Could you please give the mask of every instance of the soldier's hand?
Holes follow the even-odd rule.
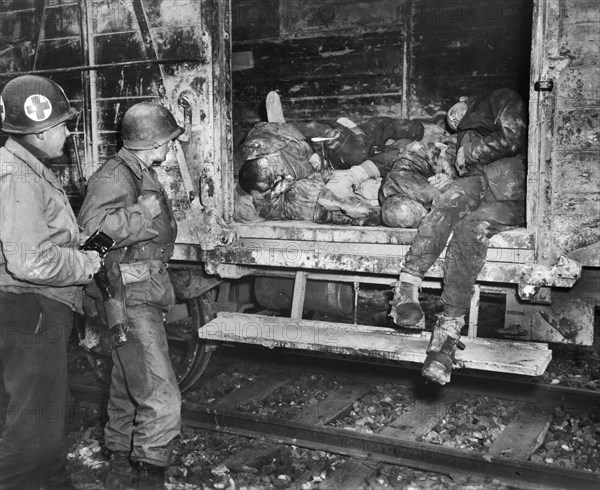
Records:
[[[460,176],[464,175],[467,171],[466,163],[465,160],[464,147],[461,146],[458,150],[457,153],[455,164],[456,169],[459,176]]]
[[[87,250],[85,251],[80,251],[85,257],[86,264],[90,264],[92,270],[91,273],[92,276],[97,273],[102,265],[102,260],[98,252],[94,250]]]
[[[440,173],[428,178],[429,183],[436,188],[442,192],[446,190],[449,186],[453,179],[449,175],[445,173]]]
[[[152,218],[159,216],[161,212],[161,208],[160,203],[157,197],[153,194],[146,194],[139,196],[137,202],[145,206],[150,212]]]

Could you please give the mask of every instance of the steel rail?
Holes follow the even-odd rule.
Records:
[[[292,422],[285,420],[257,416],[236,411],[219,411],[199,405],[184,403],[182,410],[183,419],[187,425],[203,429],[216,430],[233,434],[350,456],[377,462],[381,462],[452,475],[459,473],[495,478],[522,489],[524,485],[537,485],[552,489],[576,488],[597,490],[600,486],[600,476],[590,472],[511,459],[504,457],[411,441],[401,440],[379,435],[359,433],[345,429]]]
[[[311,370],[364,380],[369,383],[378,382],[391,382],[412,386],[416,393],[426,398],[433,398],[446,392],[464,392],[525,402],[534,402],[541,407],[553,407],[561,405],[565,407],[580,410],[600,411],[600,391],[546,384],[539,381],[525,381],[512,376],[500,376],[496,377],[489,373],[482,375],[475,371],[463,370],[452,370],[452,382],[442,387],[433,383],[426,383],[421,374],[421,366],[398,365],[397,363],[389,363],[350,358],[317,356],[297,351],[285,351],[288,358],[302,358],[307,357],[311,359]],[[274,352],[269,362],[286,363],[283,349],[280,353]],[[364,367],[368,366],[369,372]]]
[[[445,474],[462,474],[477,475],[483,478],[495,478],[515,487],[522,488],[526,485],[538,485],[551,489],[576,488],[580,490],[600,488],[600,476],[590,472],[512,459],[506,457],[474,452],[424,443],[404,440],[373,434],[366,434],[334,427],[298,423],[273,417],[264,417],[237,411],[220,411],[213,406],[184,402],[182,409],[183,423],[192,427],[223,432],[283,444],[287,444],[349,456],[375,462],[381,462]],[[108,397],[107,389],[94,386],[72,385],[71,389],[78,399],[104,405]]]

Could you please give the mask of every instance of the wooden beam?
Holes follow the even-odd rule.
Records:
[[[214,319],[198,330],[200,338],[213,341],[234,342],[261,345],[271,348],[278,347],[314,351],[339,355],[349,355],[372,359],[381,359],[405,361],[420,363],[424,362],[426,349],[430,336],[429,332],[405,334],[390,328],[315,321],[247,314],[222,312]],[[461,338],[466,347],[464,351],[457,351],[457,358],[462,361],[467,368],[535,376],[543,374],[551,358],[551,352],[546,344],[488,339],[471,339],[467,336]]]
[[[303,271],[297,271],[296,273],[294,287],[291,312],[291,318],[298,320],[302,318],[306,289],[307,277],[307,273]]]

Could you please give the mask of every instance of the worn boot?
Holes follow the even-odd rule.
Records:
[[[465,323],[464,316],[456,317],[447,317],[442,315],[439,318],[433,330],[430,342],[427,351],[427,356],[422,369],[422,375],[426,378],[438,384],[443,385],[449,382],[453,365],[460,367],[463,365],[455,359],[455,353],[457,346],[464,349],[464,345],[459,341],[461,330]]]
[[[390,312],[390,316],[397,325],[404,328],[425,329],[425,315],[419,303],[418,294],[422,279],[404,272],[400,274],[399,281],[395,283],[394,296],[390,303],[392,307]]]
[[[104,481],[104,487],[108,490],[132,490],[136,488],[135,481],[137,474],[136,470],[130,461],[129,452],[125,451],[113,451],[111,458],[111,467]]]
[[[137,488],[139,490],[153,490],[164,489],[165,477],[165,467],[158,466],[145,462],[137,462],[138,471]]]

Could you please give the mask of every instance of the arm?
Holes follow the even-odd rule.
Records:
[[[490,98],[490,105],[494,118],[495,131],[486,136],[482,136],[470,130],[461,143],[464,150],[465,160],[467,165],[482,163],[487,164],[501,158],[515,155],[525,148],[527,135],[526,118],[526,109],[524,101],[516,92],[506,89],[502,89],[494,91]]]
[[[88,284],[97,269],[97,262],[92,259],[98,255],[78,251],[77,244],[68,242],[70,236],[69,230],[49,230],[44,207],[40,199],[40,188],[29,181],[16,176],[8,176],[3,179],[1,186],[2,198],[0,202],[0,239],[7,269],[15,278],[34,284],[54,286],[68,286]],[[61,235],[66,238],[60,241]]]
[[[92,178],[89,183],[87,193],[79,214],[79,220],[86,232],[91,233],[99,229],[115,240],[115,249],[131,245],[141,241],[146,241],[158,236],[158,231],[152,227],[153,219],[149,209],[143,204],[137,201],[133,187],[127,184],[129,176],[121,172],[117,178],[100,174]]]

